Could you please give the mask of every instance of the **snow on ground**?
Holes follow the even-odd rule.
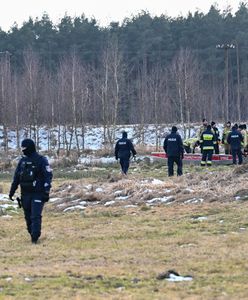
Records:
[[[195,136],[200,126],[199,124],[193,124],[189,127],[183,129],[182,125],[172,124],[163,124],[156,126],[151,124],[149,125],[145,125],[142,129],[140,125],[120,125],[116,126],[115,133],[115,139],[114,143],[121,137],[122,131],[126,131],[128,133],[128,137],[132,139],[134,144],[136,145],[141,143],[141,132],[144,131],[144,145],[155,146],[156,144],[156,136],[158,137],[158,141],[161,147],[162,146],[165,135],[169,133],[171,129],[172,125],[177,125],[179,133],[183,139]],[[84,140],[82,139],[82,135],[81,128],[77,128],[77,133],[80,146],[84,144],[84,149],[97,150],[102,149],[104,146],[103,132],[104,130],[102,126],[93,126],[85,126]],[[44,151],[48,149],[48,132],[50,129],[50,132],[54,138],[54,143],[55,149],[57,145],[59,128],[58,126],[51,129],[44,126],[39,129],[39,150]],[[9,129],[8,132],[9,149],[16,149],[17,142],[16,138],[16,134],[15,130]],[[20,130],[19,134],[21,140],[27,137],[29,132],[27,128],[25,128]],[[0,145],[4,146],[3,130],[2,126],[0,126]],[[76,150],[76,144],[75,133],[72,136],[72,148]],[[221,134],[223,130],[223,124],[216,124],[219,130]],[[63,126],[60,126],[60,137],[62,142],[62,136],[64,128]],[[71,133],[67,132],[67,140],[70,141]],[[82,161],[84,163],[88,163],[88,158]],[[110,131],[114,131],[114,129],[110,127]],[[105,160],[104,157],[100,159]],[[107,157],[106,160],[110,160]]]

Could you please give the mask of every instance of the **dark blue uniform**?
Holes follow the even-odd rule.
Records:
[[[238,131],[236,127],[233,127],[227,138],[228,145],[229,143],[231,147],[231,151],[233,160],[233,164],[235,164],[237,163],[236,159],[236,156],[238,156],[238,163],[241,164],[242,164],[243,161],[241,147],[241,143],[243,142],[243,138],[242,134]]]
[[[173,176],[174,174],[174,163],[178,164],[177,165],[177,175],[180,176],[182,175],[182,160],[184,152],[183,143],[181,137],[177,132],[177,128],[173,125],[171,134],[167,135],[164,141],[164,143],[163,147],[168,157],[168,176]]]
[[[120,159],[120,163],[123,174],[127,174],[129,167],[129,162],[131,154],[132,153],[134,157],[136,154],[136,152],[132,143],[127,137],[127,133],[123,131],[122,138],[117,141],[115,148],[115,156],[116,160]]]
[[[19,162],[16,169],[10,191],[9,196],[11,200],[13,196],[19,185],[21,189],[21,199],[28,231],[31,236],[33,243],[36,243],[41,233],[42,212],[44,204],[44,202],[48,201],[52,178],[52,171],[49,165],[48,161],[45,157],[38,154],[35,149],[35,146],[32,140],[26,139],[22,145],[23,151],[26,156],[22,157]],[[28,178],[24,179],[25,172],[27,172],[31,179],[28,182]],[[25,147],[26,143],[28,146]],[[27,169],[30,167],[32,169]]]

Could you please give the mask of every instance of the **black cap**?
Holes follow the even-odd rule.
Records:
[[[31,139],[24,139],[21,144],[21,147],[25,149],[22,150],[24,155],[29,156],[33,153],[36,152],[36,149],[34,141]]]
[[[171,132],[172,131],[173,132],[177,132],[177,130],[178,130],[176,126],[172,126]]]
[[[127,138],[127,132],[125,131],[122,132],[122,137],[125,138]]]
[[[212,126],[216,124],[213,120],[211,123],[211,127]]]

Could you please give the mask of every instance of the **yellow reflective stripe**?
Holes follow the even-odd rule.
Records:
[[[213,135],[211,134],[203,134],[203,140],[208,140],[208,141],[213,139]]]
[[[205,146],[204,145],[203,150],[213,150],[215,148],[212,146]]]

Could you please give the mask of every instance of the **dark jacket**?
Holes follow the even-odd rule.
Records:
[[[216,143],[218,141],[220,141],[220,136],[219,131],[217,127],[213,127],[212,130],[214,134],[215,138]]]
[[[183,144],[181,137],[178,133],[175,132],[171,132],[171,134],[167,135],[164,141],[164,143],[163,147],[168,156],[172,156],[177,157],[183,156],[184,151]]]
[[[132,153],[134,157],[136,154],[136,152],[132,143],[128,138],[122,137],[124,138],[119,139],[116,144],[115,149],[115,155],[116,159],[120,158],[121,159],[129,159]]]
[[[53,175],[47,159],[46,158],[46,157],[39,155],[36,151],[29,156],[25,156],[21,158],[18,164],[16,169],[10,191],[10,194],[14,195],[14,194],[20,184],[21,188],[21,194],[30,193],[28,192],[37,193],[49,193],[51,187],[51,183]],[[31,162],[29,161],[33,162],[36,168],[35,177],[35,181],[34,179],[32,191],[28,190],[28,191],[24,189],[21,185],[20,179],[26,162]]]
[[[232,130],[229,134],[227,138],[228,145],[229,144],[230,144],[232,149],[236,150],[241,148],[241,144],[243,141],[243,137],[241,133],[236,129],[232,129]]]
[[[201,146],[202,150],[214,150],[214,144],[216,144],[216,140],[215,135],[212,131],[211,129],[208,129],[204,131],[201,136],[200,141]]]

